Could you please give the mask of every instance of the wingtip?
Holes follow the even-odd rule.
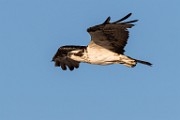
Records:
[[[131,13],[128,14],[119,20],[118,20],[112,23],[115,24],[121,22],[125,20],[131,16],[133,14]]]
[[[132,15],[131,11],[127,16],[131,16]]]
[[[107,24],[111,22],[110,21],[111,17],[110,16],[108,17],[107,18],[104,22],[103,24]]]

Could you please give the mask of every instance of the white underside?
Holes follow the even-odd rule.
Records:
[[[88,49],[87,52],[88,59],[91,64],[107,65],[110,64],[118,63],[118,60],[119,62],[121,56],[108,50],[104,49],[96,49],[98,50],[94,49]]]
[[[105,49],[101,47],[96,48],[98,47],[97,46],[93,48],[92,45],[91,47],[87,47],[87,50],[82,57],[75,56],[71,56],[71,59],[73,59],[77,61],[84,62],[92,64],[102,65],[119,64],[123,64],[129,67],[132,67],[136,65],[136,61],[135,60],[124,55],[115,53],[109,50]]]
[[[129,67],[133,67],[135,64],[136,66],[136,64],[135,60],[128,57],[124,55],[115,53],[106,49],[99,49],[97,50],[99,51],[95,50],[90,49],[88,52],[88,59],[91,64],[105,65],[116,64],[123,64]]]

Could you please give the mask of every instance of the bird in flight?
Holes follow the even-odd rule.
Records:
[[[135,67],[137,63],[138,63],[144,64],[149,66],[153,65],[149,62],[144,61],[129,57],[124,54],[125,51],[124,48],[126,46],[129,35],[128,27],[129,29],[135,25],[133,23],[138,21],[139,20],[134,20],[123,22],[133,14],[131,13],[130,13],[121,19],[114,22],[110,22],[110,17],[109,17],[101,24],[90,27],[87,30],[91,37],[91,41],[90,42],[87,46],[83,46],[69,45],[63,46],[58,49],[52,60],[53,61],[55,62],[55,66],[57,67],[61,67],[63,71],[67,69],[67,66],[71,72],[75,68],[79,68],[79,64],[82,62],[91,64],[102,65],[118,64],[122,64],[128,67]]]

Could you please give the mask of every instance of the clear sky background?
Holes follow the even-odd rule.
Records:
[[[180,1],[178,0],[112,0],[0,0],[0,98],[0,120],[180,120],[180,53]],[[122,65],[101,66],[85,64],[85,63],[80,64],[80,68],[73,71],[63,71],[59,68],[54,68],[54,63],[50,62],[59,47],[63,45],[86,45],[90,42],[90,37],[86,30],[89,27],[103,22],[110,15],[113,21],[117,20],[131,12],[134,14],[129,20],[140,19],[130,31],[130,36],[126,50],[126,54],[132,57],[153,62],[153,68],[139,64],[134,68],[128,68]]]

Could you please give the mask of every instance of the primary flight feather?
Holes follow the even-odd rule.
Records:
[[[85,63],[101,65],[118,64],[122,64],[129,67],[135,67],[137,63],[138,63],[144,64],[149,66],[153,65],[149,62],[144,61],[132,58],[128,56],[124,55],[125,50],[124,49],[125,45],[126,46],[129,35],[128,27],[129,29],[135,25],[133,23],[139,21],[137,20],[133,20],[125,22],[122,22],[125,20],[130,17],[133,13],[130,13],[121,19],[111,23],[110,21],[110,17],[107,18],[102,24],[96,25],[87,29],[87,32],[91,35],[91,39],[90,43],[86,46],[81,46],[69,45],[60,47],[57,52],[54,56],[52,60],[53,61],[55,62],[55,66],[63,68],[61,69],[66,71],[67,67],[71,70],[74,70],[74,68],[78,68],[80,63],[81,62],[85,62]]]

